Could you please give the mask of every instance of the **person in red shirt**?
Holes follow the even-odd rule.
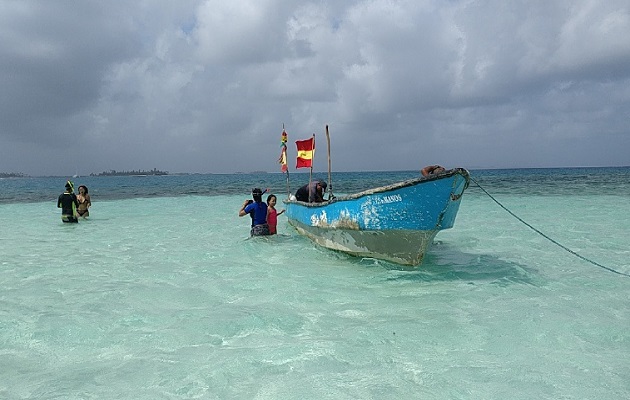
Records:
[[[277,216],[282,214],[286,210],[282,210],[279,212],[274,208],[277,202],[277,198],[274,194],[270,194],[267,199],[267,222],[269,229],[269,235],[277,234]]]

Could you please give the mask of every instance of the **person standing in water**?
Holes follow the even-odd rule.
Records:
[[[89,208],[91,205],[91,199],[88,193],[88,188],[84,185],[80,185],[78,188],[79,193],[77,196],[78,203],[77,214],[81,217],[85,218],[89,216]]]
[[[277,202],[277,198],[274,194],[270,194],[267,199],[267,222],[269,229],[269,234],[272,235],[277,234],[277,216],[282,214],[286,210],[282,210],[279,212],[274,208]]]
[[[65,186],[65,192],[60,195],[58,199],[57,207],[62,209],[62,214],[61,218],[64,223],[78,223],[77,213],[77,209],[79,205],[77,197],[73,192],[74,186],[72,182],[68,180]]]
[[[261,201],[263,192],[260,188],[254,188],[252,191],[253,202],[249,204],[249,200],[245,201],[239,212],[240,217],[247,215],[252,211],[254,214],[252,227],[250,232],[251,236],[258,236],[269,235],[269,228],[267,224],[267,204]]]

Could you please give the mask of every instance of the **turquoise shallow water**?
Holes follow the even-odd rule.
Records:
[[[454,229],[441,232],[421,268],[407,269],[369,259],[360,259],[319,248],[295,233],[280,216],[278,237],[248,239],[249,219],[236,216],[249,187],[266,185],[251,176],[219,178],[232,183],[220,193],[209,189],[216,177],[167,178],[161,181],[89,180],[93,203],[91,219],[75,225],[62,225],[55,203],[59,178],[0,182],[5,198],[16,197],[16,187],[38,188],[25,204],[6,199],[0,210],[0,399],[281,399],[383,399],[416,398],[439,399],[618,399],[630,397],[630,278],[614,274],[573,256],[514,219],[474,185],[465,194]],[[494,197],[520,217],[570,249],[605,266],[630,274],[630,195],[627,169],[611,175],[588,169],[583,171],[486,171],[472,174]],[[378,173],[341,176],[338,186],[342,191],[390,177]],[[272,176],[270,186],[282,189],[282,176]],[[37,197],[50,190],[52,199],[44,201]],[[119,190],[144,196],[120,196]]]

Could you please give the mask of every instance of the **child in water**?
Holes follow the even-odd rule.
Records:
[[[276,211],[275,206],[277,202],[276,195],[270,194],[267,199],[267,205],[268,203],[267,212],[267,223],[269,227],[269,234],[272,235],[277,234],[277,216],[282,214],[286,210],[282,210],[279,212]]]

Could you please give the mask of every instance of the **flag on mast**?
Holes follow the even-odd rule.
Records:
[[[307,168],[312,167],[312,160],[314,155],[315,149],[315,138],[313,134],[313,137],[309,139],[300,141],[296,141],[297,151],[297,157],[296,168]]]
[[[287,132],[283,129],[281,136],[281,154],[278,160],[278,161],[281,165],[281,171],[284,172],[288,172],[287,159],[287,155],[286,153],[287,149],[287,145],[286,145],[288,138]]]

